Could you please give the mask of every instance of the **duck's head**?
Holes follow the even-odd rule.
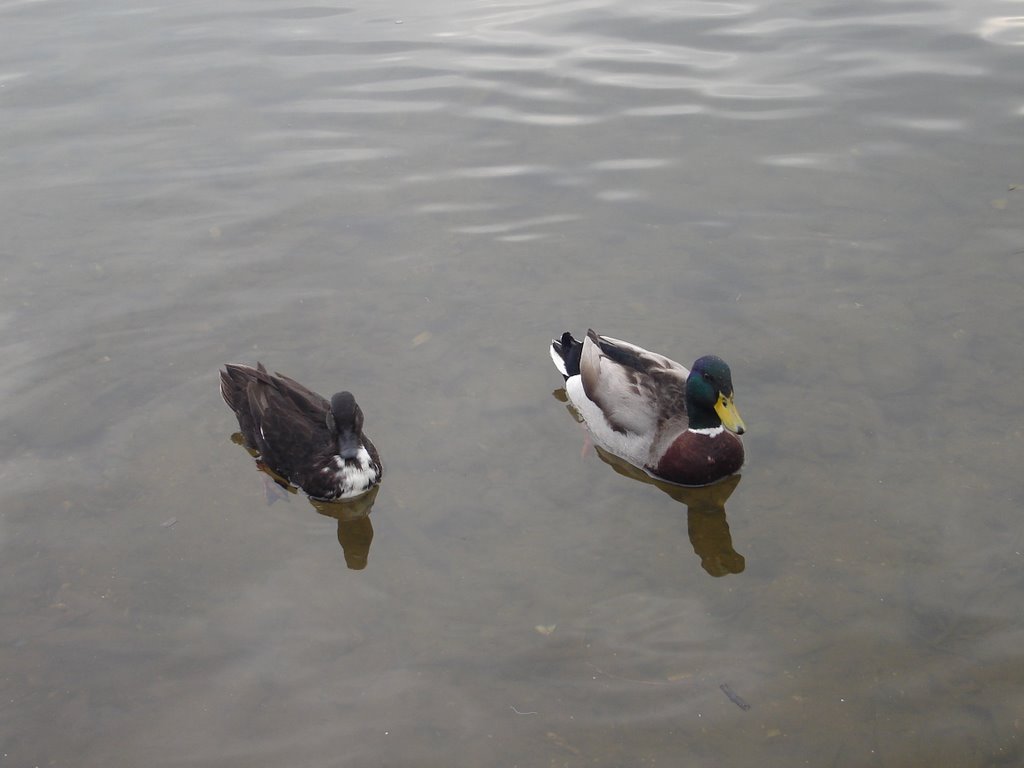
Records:
[[[363,413],[350,392],[345,391],[334,394],[331,399],[331,407],[326,416],[326,422],[329,429],[337,435],[338,455],[343,459],[355,459],[362,444]]]
[[[745,425],[734,403],[734,395],[730,367],[720,358],[713,355],[698,358],[694,363],[687,380],[685,397],[690,429],[706,429],[721,426],[737,434],[744,434]]]

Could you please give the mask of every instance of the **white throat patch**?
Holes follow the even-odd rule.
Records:
[[[379,476],[377,469],[373,466],[372,460],[368,452],[364,447],[360,447],[355,459],[356,463],[348,465],[337,455],[334,460],[335,468],[335,479],[341,490],[338,498],[345,498],[354,496],[364,493],[378,480]]]
[[[714,428],[708,428],[688,429],[691,433],[712,437],[722,434],[725,430],[724,426],[721,425]]]

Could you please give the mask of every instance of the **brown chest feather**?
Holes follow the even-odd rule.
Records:
[[[654,474],[668,481],[685,485],[707,485],[739,471],[744,461],[744,450],[741,440],[729,431],[713,436],[687,432],[675,440],[655,467],[648,467]]]

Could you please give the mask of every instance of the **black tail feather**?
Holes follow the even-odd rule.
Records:
[[[580,362],[583,345],[581,341],[575,339],[569,331],[565,331],[559,339],[552,342],[552,349],[557,353],[564,363],[566,377],[572,377],[580,374]]]

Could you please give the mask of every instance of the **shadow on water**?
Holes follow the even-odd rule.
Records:
[[[344,555],[346,564],[350,570],[362,570],[367,567],[370,546],[374,535],[373,527],[369,517],[380,487],[375,485],[371,490],[356,498],[342,502],[329,502],[306,497],[310,505],[321,515],[335,519],[337,523],[337,538]],[[231,435],[231,441],[241,446],[254,458],[257,470],[263,474],[265,497],[268,507],[289,494],[298,495],[299,489],[259,460],[259,454],[247,446],[241,433],[237,432]]]
[[[687,507],[687,522],[689,538],[695,553],[700,559],[702,568],[713,577],[742,573],[745,568],[745,557],[734,549],[725,509],[726,502],[738,486],[742,475],[735,474],[709,486],[699,487],[689,487],[668,483],[648,475],[645,471],[606,451],[598,446],[594,446],[597,455],[619,474],[637,481],[654,486]],[[568,401],[564,389],[559,389],[553,392],[554,397],[565,404],[568,411],[578,423],[584,423]]]

